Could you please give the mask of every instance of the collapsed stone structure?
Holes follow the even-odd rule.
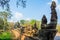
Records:
[[[53,1],[51,5],[51,17],[50,22],[51,23],[47,24],[47,20],[45,16],[43,16],[42,21],[41,28],[41,32],[39,33],[43,33],[39,35],[41,36],[40,37],[42,36],[40,35],[44,36],[42,38],[42,40],[54,40],[54,38],[56,34],[57,30],[56,31],[57,19],[57,15],[55,7],[56,9],[56,3]]]
[[[51,17],[50,22],[51,23],[47,24],[47,19],[45,15],[43,15],[42,19],[41,28],[37,34],[36,35],[38,36],[33,35],[33,37],[26,37],[26,39],[24,40],[54,40],[54,38],[56,34],[57,30],[56,31],[57,19],[57,13],[55,7],[56,9],[56,5],[55,1],[52,1],[51,8]],[[35,23],[35,25],[36,25],[36,24]]]

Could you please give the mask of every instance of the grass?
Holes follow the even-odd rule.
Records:
[[[11,39],[11,35],[10,32],[3,32],[1,33],[0,34],[0,40],[10,40]]]

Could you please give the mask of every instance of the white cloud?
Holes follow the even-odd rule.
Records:
[[[23,18],[23,14],[19,12],[16,12],[13,17],[15,17],[17,19]]]
[[[51,2],[46,3],[49,5],[51,5]]]
[[[10,22],[16,22],[23,18],[23,14],[19,12],[15,12],[9,21]]]
[[[32,19],[28,18],[26,20],[30,21]]]
[[[59,4],[56,9],[60,11],[60,4]]]

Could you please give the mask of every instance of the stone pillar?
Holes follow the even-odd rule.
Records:
[[[56,30],[56,25],[57,25],[57,13],[56,13],[56,9],[55,9],[56,8],[56,3],[53,0],[51,5],[51,19],[50,19],[50,23],[49,24],[45,23],[45,21],[48,22],[46,21],[46,17],[45,18],[44,21],[42,20],[41,29],[39,33],[41,33],[39,34],[39,37],[41,40],[54,40],[54,37],[55,37],[57,30]],[[43,19],[43,18],[42,18]],[[45,24],[44,23],[45,23]]]

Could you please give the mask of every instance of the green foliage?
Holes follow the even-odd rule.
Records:
[[[3,28],[4,23],[2,18],[0,18],[0,29],[4,29]]]
[[[36,26],[39,30],[40,29],[41,21],[36,20],[32,19],[30,22],[30,23],[33,27],[36,21]]]
[[[0,39],[11,39],[11,35],[10,32],[4,32],[0,33]]]
[[[60,31],[60,25],[59,26],[58,24],[56,29],[58,30],[59,33]]]
[[[25,20],[20,20],[20,23],[23,24],[25,23]]]
[[[12,0],[0,0],[0,6],[4,9],[5,7],[7,11],[10,11],[10,4],[8,3]],[[18,8],[19,4],[21,6],[24,8],[26,7],[26,0],[16,0],[16,4]],[[15,1],[14,0],[14,2],[15,2]]]
[[[2,26],[3,24],[3,29],[5,30],[8,26],[8,22],[7,21],[10,17],[11,19],[11,14],[9,12],[3,11],[4,12],[0,12],[0,17],[1,19],[0,20],[4,20],[2,22],[4,23],[0,25]]]
[[[30,24],[34,25],[36,21],[37,20],[32,19],[30,22]]]
[[[9,4],[10,0],[0,0],[0,6],[2,6],[3,10],[5,6],[7,8],[5,9],[9,11]]]
[[[39,29],[41,29],[41,21],[36,21],[37,27]]]
[[[16,4],[18,8],[19,4],[20,5],[24,8],[26,7],[26,1],[28,0],[17,0]]]
[[[1,11],[3,12],[0,12],[0,17],[6,19],[11,18],[12,14],[11,16],[11,13],[5,11]]]

